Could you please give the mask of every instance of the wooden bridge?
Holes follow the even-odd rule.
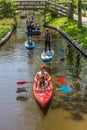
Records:
[[[50,11],[51,12],[52,12],[57,15],[59,14],[60,15],[67,16],[68,12],[68,9],[63,6],[58,4],[59,3],[53,2],[52,2],[49,0],[14,0],[14,1],[16,5],[16,10],[32,10],[42,12],[40,13],[44,14],[44,18],[46,14],[46,12]]]

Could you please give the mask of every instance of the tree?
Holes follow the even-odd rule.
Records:
[[[73,19],[73,13],[74,7],[73,2],[75,1],[71,0],[70,0],[68,13],[68,18]]]
[[[78,28],[81,28],[82,26],[82,16],[81,12],[82,2],[81,0],[78,0]]]
[[[11,0],[1,0],[0,3],[0,18],[15,18],[15,6],[13,1]]]

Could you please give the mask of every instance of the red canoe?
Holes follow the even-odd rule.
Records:
[[[27,14],[23,12],[20,13],[20,18],[26,18],[27,16]]]
[[[51,90],[42,90],[40,91],[36,90],[36,82],[34,82],[33,86],[33,90],[34,96],[37,101],[43,108],[48,104],[52,97],[53,91],[52,82],[50,80],[50,87],[49,85],[50,89]]]

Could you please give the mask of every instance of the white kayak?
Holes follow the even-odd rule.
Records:
[[[41,58],[42,60],[47,62],[48,61],[52,60],[54,56],[54,50],[53,49],[49,52],[50,51],[45,52],[43,51],[41,55]]]
[[[32,43],[28,43],[28,39],[26,42],[25,40],[25,48],[28,49],[34,49],[35,47],[35,42],[33,41],[30,42]]]

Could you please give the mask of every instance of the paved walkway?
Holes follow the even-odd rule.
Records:
[[[87,25],[87,17],[82,17],[82,23],[85,25]],[[78,16],[74,14],[74,19],[78,20]]]

